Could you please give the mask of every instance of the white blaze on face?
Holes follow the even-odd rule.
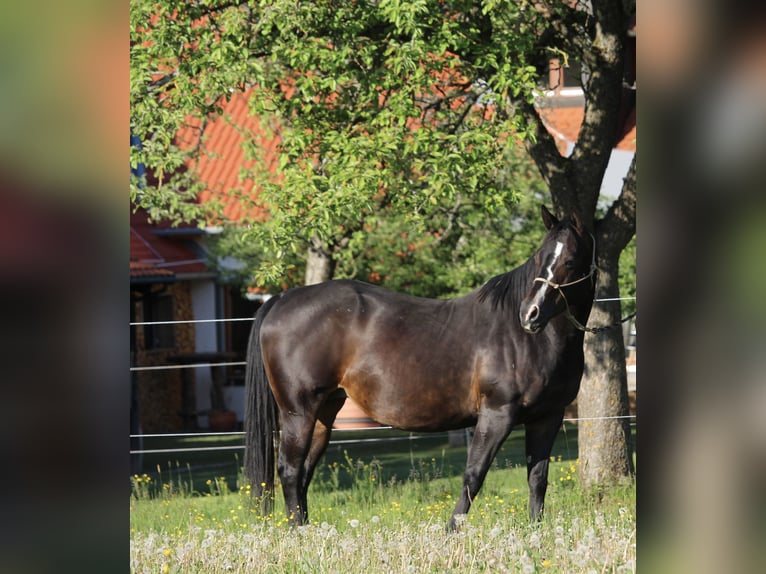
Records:
[[[557,241],[552,260],[547,269],[547,273],[548,275],[547,279],[550,281],[553,277],[553,268],[557,261],[560,256],[564,246],[562,242]]]
[[[547,275],[546,280],[551,281],[553,277],[553,270],[563,250],[564,246],[562,242],[557,241],[555,247],[553,256],[550,263],[546,269]],[[550,284],[543,283],[541,288],[538,294],[539,300],[543,298],[546,294]]]

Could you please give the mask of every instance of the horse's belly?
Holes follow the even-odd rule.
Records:
[[[401,385],[393,384],[381,385],[366,379],[365,380],[345,381],[342,385],[350,396],[369,417],[382,424],[406,430],[419,431],[438,431],[470,426],[476,423],[476,411],[457,388],[423,388],[416,385]]]

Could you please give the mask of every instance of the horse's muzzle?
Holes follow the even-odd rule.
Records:
[[[540,308],[536,305],[533,304],[525,309],[523,305],[520,312],[519,317],[522,328],[527,332],[533,334],[539,332],[544,327],[545,323],[541,318]]]

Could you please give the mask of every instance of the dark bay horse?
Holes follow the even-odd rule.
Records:
[[[275,434],[281,424],[277,465],[290,522],[299,525],[308,521],[307,492],[316,464],[329,443],[332,424],[348,395],[372,418],[397,428],[414,431],[441,431],[476,425],[460,494],[449,524],[454,529],[457,516],[467,513],[501,444],[515,425],[525,424],[530,515],[538,519],[543,507],[551,448],[562,421],[565,406],[576,397],[583,371],[583,332],[575,327],[575,321],[586,325],[594,296],[595,246],[593,237],[576,214],[560,221],[543,206],[541,215],[548,232],[539,250],[519,268],[493,278],[469,295],[449,300],[417,298],[356,281],[340,280],[294,289],[268,299],[255,316],[248,350],[245,472],[256,496],[267,496],[273,491]]]

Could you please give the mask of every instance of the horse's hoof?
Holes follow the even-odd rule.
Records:
[[[453,515],[449,521],[446,528],[446,532],[456,532],[460,529],[467,518],[467,514],[459,514],[457,515]]]

